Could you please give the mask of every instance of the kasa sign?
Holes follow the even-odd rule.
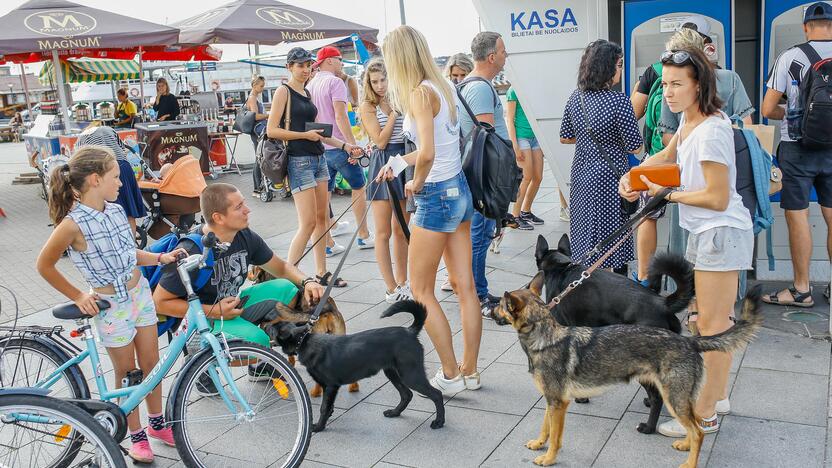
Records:
[[[566,8],[561,11],[551,8],[552,9],[512,12],[510,15],[510,33],[512,37],[538,36],[558,34],[578,32],[578,23],[571,8]]]

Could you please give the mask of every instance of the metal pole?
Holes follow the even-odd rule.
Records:
[[[259,41],[255,43],[255,55],[259,56],[260,52],[260,45]],[[259,58],[257,59],[258,63],[255,67],[255,71],[257,75],[260,75],[260,71]]]
[[[143,81],[143,50],[142,46],[139,46],[139,56],[140,94],[140,111],[143,118],[145,115],[145,109]]]
[[[32,114],[31,105],[29,96],[28,87],[26,80],[24,65],[19,63],[21,75],[21,80],[23,88],[30,121],[34,122],[34,117]]]
[[[69,133],[70,125],[69,114],[67,104],[67,99],[64,86],[64,79],[57,50],[52,50],[53,68],[56,76],[58,96],[64,123],[65,133]]]
[[[251,46],[251,42],[247,42],[248,55],[250,59],[252,57]],[[250,69],[250,75],[253,75],[254,73],[253,63],[249,63]]]
[[[401,25],[405,25],[406,23],[405,11],[404,0],[399,0],[399,4],[400,16]]]
[[[201,79],[202,77],[203,92],[207,91],[205,74],[203,61],[200,61]]]

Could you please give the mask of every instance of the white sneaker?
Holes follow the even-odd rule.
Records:
[[[409,280],[403,284],[398,286],[400,290],[400,292],[408,296],[408,299],[413,299],[413,294],[409,284]]]
[[[374,248],[375,244],[374,237],[371,235],[364,239],[359,237],[356,242],[359,249],[361,250]]]
[[[389,304],[393,304],[400,301],[411,299],[411,296],[404,291],[401,286],[397,286],[393,291],[389,293],[385,293],[385,301]]]
[[[435,388],[441,391],[444,396],[452,396],[466,389],[466,385],[461,373],[452,379],[445,378],[442,368],[440,367],[437,371],[434,377],[430,379],[430,384]]]
[[[570,221],[570,214],[568,209],[564,207],[561,207],[559,217],[561,221],[568,222]]]
[[[340,254],[344,252],[345,251],[345,247],[337,243],[334,243],[333,247],[327,246],[325,250],[327,258],[335,256]]]
[[[686,437],[687,433],[685,428],[675,418],[658,425],[657,429],[659,433],[668,437],[677,438],[681,438]],[[700,427],[705,434],[715,433],[719,430],[720,425],[716,413],[711,418],[699,421]]]
[[[464,383],[466,390],[477,390],[481,388],[481,381],[479,372],[474,372],[473,374],[467,375],[463,375],[460,367],[460,374]]]
[[[339,236],[350,233],[349,222],[347,221],[341,221],[335,226],[330,230],[330,234],[333,238]]]
[[[729,398],[725,398],[727,399],[720,400],[716,402],[716,413],[722,415],[729,414],[731,410],[730,402]]]
[[[447,292],[453,292],[453,288],[450,281],[449,277],[446,277],[444,281],[440,287],[441,290]]]

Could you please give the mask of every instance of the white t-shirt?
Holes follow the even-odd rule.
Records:
[[[811,63],[807,56],[799,47],[795,46],[783,52],[777,59],[770,73],[766,86],[770,88],[786,94],[787,99],[792,80],[797,80],[799,83],[810,67]],[[832,57],[832,41],[810,41],[810,44],[822,59]],[[781,141],[793,141],[788,134],[788,121],[784,118],[780,123]]]
[[[426,80],[421,83],[430,86],[436,93],[440,100],[440,108],[433,120],[435,155],[432,167],[426,179],[429,183],[445,181],[457,175],[462,169],[460,146],[460,126],[459,115],[460,107],[456,93],[452,93],[454,100],[453,104],[456,108],[456,122],[452,121],[448,104],[439,89],[431,81]],[[420,148],[419,137],[414,120],[409,115],[404,118],[403,126],[404,134]],[[453,85],[448,82],[453,90]]]
[[[703,190],[706,186],[701,163],[707,161],[718,163],[727,166],[729,170],[729,203],[726,211],[718,211],[679,203],[680,226],[692,233],[697,234],[716,227],[732,227],[740,229],[751,229],[753,225],[748,209],[743,205],[741,196],[736,192],[736,170],[734,141],[731,123],[727,116],[720,111],[718,115],[711,116],[701,123],[682,141],[677,144],[677,159],[681,168],[681,183],[684,190],[689,192]],[[681,130],[685,122],[683,115],[679,126]]]

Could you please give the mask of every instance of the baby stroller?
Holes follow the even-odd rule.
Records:
[[[148,214],[137,227],[137,243],[140,249],[146,247],[148,238],[157,239],[172,231],[181,232],[187,232],[195,223],[197,214],[200,210],[200,194],[207,187],[198,160],[188,154],[176,160],[167,176],[159,182],[143,180],[138,182]]]

